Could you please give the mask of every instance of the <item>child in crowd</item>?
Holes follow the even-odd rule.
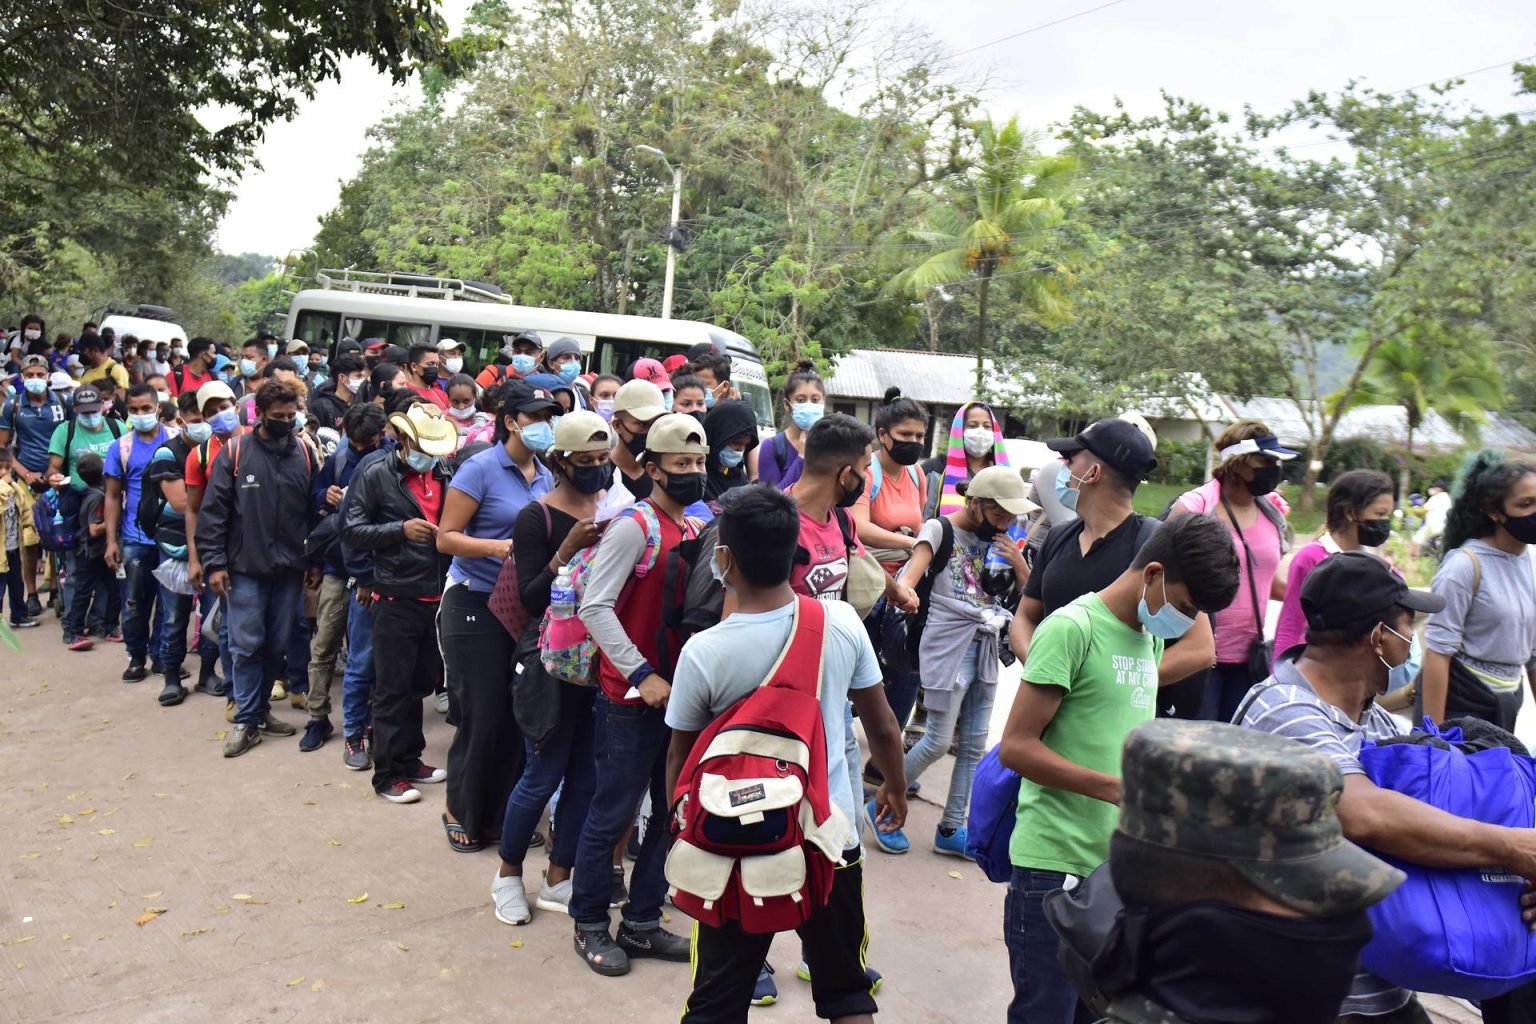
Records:
[[[21,549],[38,544],[39,539],[32,521],[33,500],[30,489],[12,470],[12,449],[0,447],[0,542],[0,579],[4,579],[4,590],[9,599],[10,623],[13,628],[33,628],[39,624],[35,618],[28,617],[26,612]]]
[[[77,462],[77,472],[86,489],[82,499],[79,514],[79,544],[75,561],[75,577],[72,588],[72,602],[64,621],[64,643],[72,650],[89,650],[93,643],[83,635],[87,614],[102,584],[112,577],[105,560],[107,535],[105,493],[103,487],[104,461],[100,455],[89,453],[80,456]],[[117,619],[109,596],[108,621]]]

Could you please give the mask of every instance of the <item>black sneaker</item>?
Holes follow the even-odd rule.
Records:
[[[27,629],[39,627],[40,623],[34,618],[24,618],[10,621],[10,625],[12,629]]]
[[[43,613],[43,608],[36,594],[34,593],[26,598],[25,607],[25,613],[28,618],[39,618]]]
[[[328,717],[311,719],[307,725],[298,745],[301,752],[310,752],[320,749],[324,744],[334,733],[334,728]]]
[[[633,929],[627,924],[621,924],[618,932],[617,943],[631,958],[653,958],[671,962],[688,963],[691,958],[691,944],[689,939],[662,929],[659,925],[653,928],[642,930]]]
[[[579,928],[575,930],[574,944],[576,950],[594,972],[607,977],[623,976],[630,971],[629,955],[612,937],[607,930],[583,930]]]
[[[610,898],[610,909],[617,909],[627,905],[629,896],[625,881],[624,869],[615,864],[612,868],[612,884]]]
[[[350,770],[357,771],[369,770],[372,766],[372,761],[362,736],[349,736],[344,739],[344,766]]]
[[[121,677],[124,683],[135,683],[144,680],[149,674],[144,662],[141,659],[136,661],[132,661]]]

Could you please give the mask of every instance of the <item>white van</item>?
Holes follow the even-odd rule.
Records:
[[[302,290],[293,295],[284,335],[331,349],[339,339],[377,338],[405,347],[451,338],[465,345],[468,365],[474,370],[493,360],[506,342],[523,332],[536,333],[548,344],[561,337],[572,337],[582,346],[588,370],[619,375],[638,358],[664,359],[702,342],[713,342],[732,358],[732,382],[752,405],[761,426],[773,426],[773,407],[765,371],[753,344],[738,334],[706,323],[513,305],[495,286],[414,274],[324,270],[315,275],[319,287]]]
[[[142,342],[165,342],[185,348],[188,339],[182,327],[172,320],[133,315],[111,313],[102,318],[98,326],[100,330],[111,328],[119,340],[131,334]]]

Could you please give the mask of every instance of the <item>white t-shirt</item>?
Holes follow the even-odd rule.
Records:
[[[788,641],[795,605],[791,603],[773,611],[753,614],[737,613],[689,639],[681,651],[666,712],[668,726],[687,732],[701,732],[722,713],[762,683]],[[853,608],[843,602],[823,602],[826,618],[823,655],[823,680],[820,698],[826,741],[829,796],[850,822],[850,833],[843,845],[846,850],[856,845],[860,795],[852,790],[846,752],[848,691],[879,685],[882,675],[868,635]]]

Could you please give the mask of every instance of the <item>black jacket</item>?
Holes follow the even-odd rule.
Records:
[[[329,380],[309,396],[308,404],[309,416],[320,426],[340,430],[342,419],[350,405],[342,400],[336,393],[337,384],[335,380]]]
[[[305,571],[304,541],[313,522],[310,491],[317,456],[307,443],[292,437],[273,442],[250,432],[225,446],[208,469],[208,483],[199,513],[196,533],[197,553],[206,571],[225,570],[243,575],[272,577]]]
[[[344,505],[342,542],[345,548],[373,551],[373,588],[382,594],[413,599],[441,594],[450,559],[439,553],[434,539],[423,543],[406,541],[403,527],[406,520],[425,517],[419,504],[403,483],[406,469],[401,458],[393,454],[364,464],[352,478]],[[453,473],[441,462],[431,475],[445,490]]]
[[[737,467],[726,469],[720,461],[719,454],[735,438],[746,435],[750,438],[744,456],[757,447],[759,441],[756,418],[750,404],[743,400],[728,400],[719,402],[704,415],[703,420],[709,451],[706,462],[706,499],[715,500],[732,488],[744,485],[749,482],[745,458]]]

